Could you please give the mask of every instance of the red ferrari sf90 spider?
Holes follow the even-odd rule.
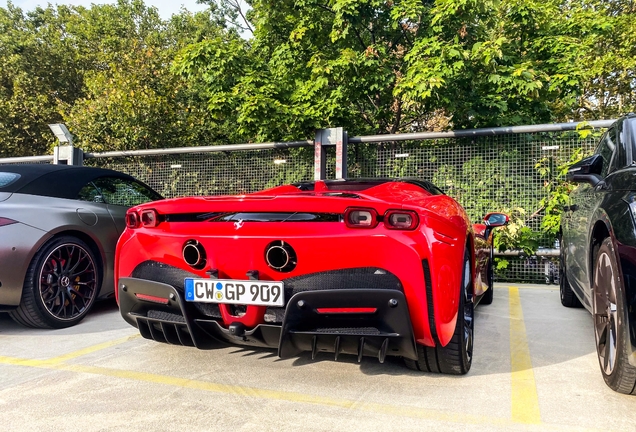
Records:
[[[247,195],[179,198],[136,206],[127,213],[127,228],[119,240],[116,253],[116,277],[118,300],[122,316],[146,338],[162,342],[209,349],[227,342],[244,345],[277,348],[279,357],[287,358],[308,350],[314,358],[318,352],[357,355],[359,362],[363,356],[377,356],[382,363],[387,355],[401,356],[412,369],[453,374],[467,374],[472,362],[475,304],[492,302],[492,229],[509,221],[505,214],[490,213],[481,224],[472,225],[462,207],[429,182],[408,178],[311,181],[282,186]]]

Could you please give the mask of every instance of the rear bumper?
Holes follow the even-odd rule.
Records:
[[[359,362],[363,356],[375,356],[382,362],[387,355],[400,356],[411,359],[417,359],[416,347],[407,304],[403,292],[391,289],[346,289],[305,291],[296,293],[288,300],[283,320],[281,324],[260,324],[249,330],[237,322],[224,327],[221,320],[205,314],[193,303],[184,301],[183,291],[169,284],[136,278],[121,278],[118,285],[120,309],[123,318],[138,329],[143,337],[161,342],[207,349],[226,343],[278,349],[278,355],[283,358],[293,357],[305,351],[312,352],[312,358],[319,352],[332,352],[337,360],[339,354],[357,354]],[[376,310],[372,313],[318,313],[321,308],[369,308]],[[139,293],[145,299],[152,298],[157,301],[140,300]]]
[[[421,216],[422,226],[420,230],[393,232],[378,226],[375,231],[346,229],[342,223],[247,224],[242,228],[240,237],[233,228],[230,234],[219,224],[165,223],[154,229],[125,230],[117,245],[115,281],[125,276],[166,282],[160,279],[135,274],[136,269],[144,262],[154,261],[189,272],[195,277],[205,278],[208,271],[216,271],[220,279],[244,280],[248,272],[258,272],[260,279],[273,281],[352,268],[381,268],[394,275],[400,283],[408,303],[413,332],[417,343],[426,346],[447,345],[454,332],[458,315],[459,289],[461,282],[462,266],[466,243],[465,233],[461,234],[436,220]],[[291,272],[278,272],[268,266],[265,257],[268,245],[276,239],[282,239],[295,250],[298,265]],[[184,263],[183,252],[184,244],[195,239],[205,250],[206,258],[205,267],[197,270]]]

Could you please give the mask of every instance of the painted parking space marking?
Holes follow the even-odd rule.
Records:
[[[530,354],[518,287],[510,286],[509,290],[510,336],[511,374],[511,396],[512,420],[518,423],[537,424],[541,423],[538,396]]]
[[[69,364],[61,362],[52,362],[48,360],[34,360],[0,357],[0,363],[5,364],[96,375],[138,381],[202,391],[245,397],[318,405],[366,412],[379,413],[394,416],[417,418],[452,423],[463,424],[508,426],[514,424],[513,419],[482,416],[477,416],[454,412],[447,412],[423,408],[373,403],[286,391],[272,390],[245,386],[231,385],[149,373],[77,364]]]
[[[536,387],[518,288],[509,286],[511,379],[511,417],[499,417],[475,415],[415,407],[365,402],[280,390],[271,390],[253,387],[217,383],[142,372],[71,363],[69,361],[140,338],[137,334],[106,342],[45,360],[24,359],[0,356],[0,364],[64,371],[138,381],[202,391],[238,396],[310,404],[367,412],[461,424],[504,426],[523,424],[542,427],[549,426],[541,421]]]
[[[135,334],[130,336],[125,337],[95,345],[82,349],[60,356],[49,359],[46,361],[53,363],[62,363],[67,361],[73,359],[86,355],[90,354],[115,346],[140,338],[141,338],[141,334]]]
[[[17,358],[13,357],[0,356],[0,364],[5,364],[29,367],[44,368],[58,364],[61,364],[67,361],[100,351],[112,347],[137,339],[141,337],[139,334],[135,334],[122,338],[105,342],[75,351],[59,356],[43,360]]]

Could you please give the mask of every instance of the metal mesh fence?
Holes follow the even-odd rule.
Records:
[[[481,221],[488,212],[501,211],[515,215],[524,221],[526,226],[535,231],[540,231],[542,218],[542,201],[548,194],[546,187],[557,175],[557,167],[568,162],[576,150],[583,148],[584,153],[590,153],[598,139],[598,132],[582,139],[578,132],[541,133],[515,134],[415,141],[389,142],[378,144],[361,144],[348,148],[348,177],[394,177],[413,176],[429,180],[463,205],[473,222]],[[521,282],[558,282],[558,271],[554,259],[532,257],[528,258],[506,258],[507,268],[497,270],[497,280]],[[549,248],[555,247],[545,238],[539,238],[539,246]],[[329,156],[335,160],[335,153]]]
[[[53,163],[52,157],[51,160],[26,160],[18,162],[6,162],[5,163],[3,159],[0,159],[0,165],[16,165],[37,164],[49,164]]]
[[[597,132],[583,139],[578,132],[549,132],[482,136],[348,145],[348,177],[398,177],[411,176],[428,179],[462,204],[474,222],[480,221],[485,214],[491,211],[501,211],[517,214],[531,230],[539,231],[542,219],[541,202],[547,195],[546,186],[555,176],[557,167],[569,161],[575,151],[582,148],[585,153],[590,153],[601,134]],[[247,150],[169,155],[104,157],[85,159],[85,165],[109,168],[130,174],[150,185],[165,197],[248,193],[279,185],[313,178],[314,158],[313,146],[264,150]],[[521,282],[557,282],[558,273],[555,259],[532,257],[518,259],[507,257],[508,268],[497,270],[497,280]],[[327,148],[327,178],[335,178],[335,148]],[[541,247],[554,248],[547,238],[541,239]]]
[[[144,156],[86,159],[85,165],[114,169],[131,175],[146,183],[166,198],[191,195],[215,195],[248,193],[279,185],[313,178],[313,148],[298,148],[278,150],[262,150],[173,155]]]

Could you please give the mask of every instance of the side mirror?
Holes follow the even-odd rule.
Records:
[[[493,229],[497,227],[505,226],[509,221],[509,216],[503,213],[494,212],[487,214],[484,218],[484,224],[486,225],[486,229],[484,233],[485,238],[488,239]]]
[[[484,222],[487,227],[492,228],[499,227],[503,226],[507,224],[509,220],[509,216],[503,213],[497,213],[496,212],[487,214],[484,218]]]
[[[593,155],[578,162],[572,165],[568,170],[566,177],[567,180],[575,183],[587,183],[594,187],[595,187],[604,180],[600,175],[603,163],[603,157],[600,155]]]

